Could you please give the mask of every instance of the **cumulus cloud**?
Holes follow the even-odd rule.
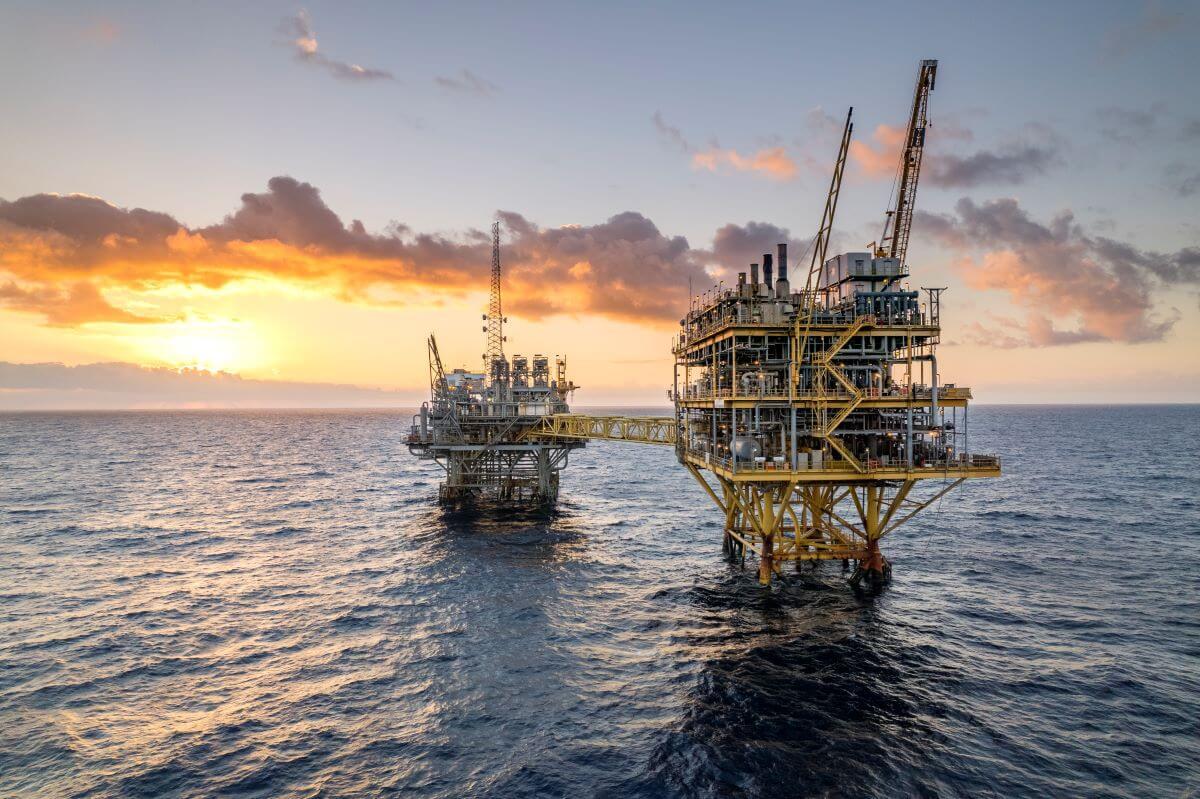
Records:
[[[1032,145],[1008,145],[995,151],[981,150],[966,156],[951,154],[932,154],[928,161],[928,170],[921,176],[933,185],[949,188],[967,188],[989,183],[1010,184],[1019,184],[1031,177],[1043,174],[1059,159],[1055,148]]]
[[[924,154],[921,178],[923,184],[949,188],[967,188],[987,184],[1019,184],[1044,173],[1059,161],[1059,146],[1051,133],[1043,132],[1038,136],[1046,142],[1032,143],[1015,140],[1001,144],[994,149],[983,149],[964,155],[929,149]],[[851,142],[849,156],[864,176],[871,178],[888,178],[894,176],[898,168],[906,133],[904,128],[881,124],[876,128],[869,141],[856,140]],[[949,138],[970,142],[972,136],[968,130],[956,125],[930,128],[938,135],[946,133]]]
[[[320,51],[309,13],[303,9],[295,15],[284,19],[280,27],[282,32],[290,38],[289,42],[297,59],[304,62],[324,68],[335,77],[343,80],[357,82],[367,82],[381,80],[393,80],[394,76],[386,70],[366,67],[354,63],[332,59]]]
[[[743,225],[727,224],[719,228],[714,236],[711,254],[712,260],[724,269],[724,274],[735,274],[741,271],[746,271],[751,263],[762,263],[762,254],[776,253],[778,243],[789,244],[789,278],[795,283],[798,275],[807,274],[808,264],[804,263],[803,271],[798,268],[801,260],[805,255],[809,241],[794,239],[788,229],[764,222],[750,221]]]
[[[474,228],[451,234],[418,233],[397,222],[382,233],[369,233],[358,219],[346,223],[326,205],[316,187],[289,177],[274,177],[264,192],[243,194],[239,206],[218,224],[192,229],[162,212],[120,208],[93,196],[40,194],[0,203],[0,276],[8,281],[0,301],[11,308],[40,313],[52,324],[82,324],[92,321],[140,322],[153,320],[104,303],[104,291],[116,288],[137,292],[172,285],[197,285],[216,289],[242,279],[272,279],[317,285],[344,299],[387,303],[388,297],[415,288],[444,294],[486,289],[490,265],[490,236]],[[684,237],[664,235],[651,220],[630,210],[598,224],[543,228],[514,212],[499,212],[507,232],[503,243],[508,307],[528,317],[559,313],[604,315],[613,318],[664,323],[674,319],[686,304],[688,281],[698,288],[711,283],[712,250],[693,249]]]
[[[499,86],[477,75],[466,69],[462,69],[456,76],[435,76],[434,81],[435,85],[450,91],[470,94],[482,97],[489,97],[499,92]]]
[[[1025,345],[1045,346],[1093,341],[1138,342],[1159,341],[1172,329],[1178,314],[1161,319],[1151,293],[1162,286],[1200,286],[1200,248],[1186,248],[1167,254],[1141,250],[1127,243],[1088,234],[1068,211],[1057,215],[1047,225],[1035,220],[1012,198],[979,203],[962,197],[951,216],[918,212],[913,226],[917,234],[937,241],[963,254],[957,266],[972,289],[1006,291],[1014,303],[1027,311],[1020,342]],[[980,339],[992,335],[1011,344],[1016,338],[1010,330],[979,330]],[[1057,328],[1055,319],[1073,319],[1074,329]]]

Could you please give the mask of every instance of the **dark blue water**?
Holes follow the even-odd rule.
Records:
[[[1200,787],[1200,509],[1199,407],[979,408],[971,415],[974,450],[1001,452],[1007,476],[962,487],[885,542],[896,569],[892,586],[873,598],[849,590],[837,563],[763,590],[752,574],[722,560],[718,519],[707,498],[664,448],[602,442],[572,456],[557,515],[488,517],[444,512],[435,502],[438,475],[400,445],[407,416],[381,412],[242,412],[0,415],[0,796],[720,796],[1185,796]]]

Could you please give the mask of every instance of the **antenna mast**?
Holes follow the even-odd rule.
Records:
[[[501,290],[500,225],[498,221],[492,224],[492,259],[489,310],[486,317],[487,349],[487,359],[489,363],[504,358],[503,347],[504,340],[503,327],[504,318],[502,313]]]

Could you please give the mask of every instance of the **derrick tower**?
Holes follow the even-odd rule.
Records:
[[[560,470],[567,465],[569,451],[585,446],[584,440],[560,439],[540,433],[545,420],[570,411],[566,400],[576,386],[566,378],[566,358],[555,355],[552,374],[550,358],[543,354],[505,356],[501,291],[500,231],[498,222],[492,225],[492,258],[488,312],[483,316],[486,341],[482,373],[459,368],[446,372],[433,334],[428,339],[431,400],[423,404],[413,421],[407,441],[411,453],[434,461],[445,470],[446,478],[440,489],[440,498],[450,502],[485,500],[547,505],[557,500]]]
[[[820,225],[813,240],[806,281],[798,291],[789,286],[786,242],[738,275],[737,287],[711,292],[684,317],[675,346],[675,454],[725,515],[724,547],[733,557],[758,556],[760,580],[767,584],[784,563],[835,559],[857,564],[851,580],[880,584],[891,572],[879,548],[879,540],[967,479],[1000,476],[999,458],[972,452],[968,424],[970,389],[939,381],[936,347],[940,340],[939,289],[931,289],[928,305],[904,284],[909,275],[906,254],[925,138],[926,114],[938,62],[921,62],[896,189],[879,247],[827,256],[852,131],[852,108],[847,117]]]

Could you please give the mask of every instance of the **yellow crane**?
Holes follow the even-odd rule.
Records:
[[[876,257],[897,258],[904,265],[912,222],[926,133],[929,93],[934,89],[938,62],[934,59],[926,59],[921,62],[899,167],[896,185],[895,202],[886,213],[884,227],[876,252]]]

